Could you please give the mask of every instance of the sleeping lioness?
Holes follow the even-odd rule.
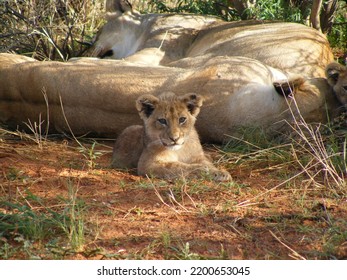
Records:
[[[126,0],[108,0],[106,14],[107,22],[100,32],[91,50],[95,56],[112,59],[83,58],[71,62],[38,61],[22,56],[10,54],[0,54],[0,122],[13,129],[27,129],[25,123],[43,121],[48,125],[51,132],[70,133],[77,135],[89,134],[107,137],[118,136],[127,126],[142,124],[133,105],[140,95],[149,94],[156,96],[165,91],[175,92],[179,97],[195,91],[206,100],[195,126],[202,142],[218,143],[229,141],[230,136],[242,137],[243,128],[259,127],[270,135],[287,132],[296,118],[304,118],[307,123],[325,122],[332,118],[339,105],[332,91],[332,84],[339,99],[343,98],[345,75],[339,69],[339,79],[334,70],[328,84],[325,74],[325,67],[333,61],[333,55],[325,36],[316,30],[300,24],[256,21],[224,22],[211,17],[176,14],[141,14],[133,10]]]
[[[136,107],[143,122],[143,126],[137,125],[130,126],[124,130],[115,143],[112,160],[112,167],[117,168],[133,168],[137,167],[138,175],[147,175],[167,179],[173,179],[179,177],[198,177],[206,173],[212,175],[214,180],[219,181],[227,181],[231,179],[229,172],[219,170],[208,160],[204,153],[199,140],[198,134],[194,126],[198,114],[203,102],[203,98],[195,94],[188,94],[181,96],[177,96],[173,93],[165,93],[156,97],[152,95],[144,95],[139,97],[136,102]]]

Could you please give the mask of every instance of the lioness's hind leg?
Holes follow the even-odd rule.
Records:
[[[138,125],[134,125],[126,128],[120,135],[117,139],[114,146],[111,165],[113,168],[126,169],[131,169],[136,168],[140,157],[143,150],[143,135],[144,131],[143,126]]]

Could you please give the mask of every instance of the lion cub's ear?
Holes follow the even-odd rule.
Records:
[[[204,99],[203,97],[193,93],[189,93],[180,97],[180,100],[185,103],[188,109],[192,116],[196,117],[199,113],[200,111],[200,107],[202,106]]]
[[[332,63],[331,63],[327,66],[325,71],[328,82],[331,85],[329,86],[334,86],[337,82],[339,78],[339,77],[343,72],[347,71],[345,67],[338,63],[334,62]]]
[[[138,98],[136,102],[136,107],[141,118],[141,119],[145,119],[149,117],[151,115],[159,101],[160,100],[156,97],[152,95],[143,95]]]

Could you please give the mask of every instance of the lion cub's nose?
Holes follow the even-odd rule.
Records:
[[[173,136],[169,137],[170,140],[175,143],[179,140],[179,136],[177,135],[178,136]]]

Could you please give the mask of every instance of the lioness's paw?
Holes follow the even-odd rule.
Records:
[[[231,174],[230,176],[229,172],[223,170],[219,170],[213,173],[214,178],[213,176],[214,181],[221,182],[231,181],[232,179]]]

